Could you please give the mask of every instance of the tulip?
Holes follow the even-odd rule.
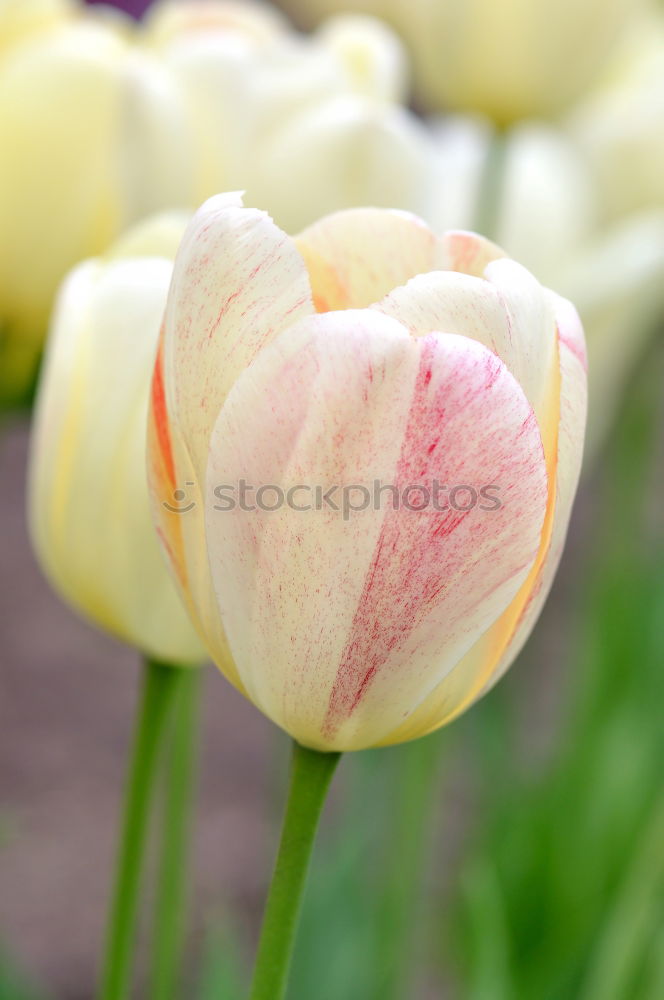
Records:
[[[67,277],[58,296],[38,391],[29,475],[29,517],[33,546],[43,569],[56,591],[90,622],[143,652],[143,679],[126,782],[126,790],[99,995],[104,1000],[128,996],[150,819],[159,778],[167,809],[162,835],[162,862],[158,871],[153,970],[149,995],[174,996],[181,954],[187,871],[188,826],[195,757],[196,704],[203,650],[176,591],[159,548],[150,515],[145,472],[146,427],[150,380],[175,249],[184,229],[184,218],[174,214],[150,219],[125,235],[104,257],[82,263]],[[164,741],[170,740],[171,761],[164,766]]]
[[[633,16],[647,5],[648,0],[505,0],[499,4],[490,0],[414,0],[409,4],[397,0],[292,0],[284,0],[282,5],[307,26],[339,9],[361,11],[385,18],[404,38],[411,53],[420,101],[430,109],[481,111],[503,125],[521,118],[553,115],[576,99],[600,72],[605,61]]]
[[[605,216],[614,219],[633,211],[657,208],[664,212],[664,44],[664,11],[660,10],[639,22],[614,59],[610,61],[598,86],[571,115],[568,123],[573,136],[589,160],[595,176],[597,189]]]
[[[82,259],[102,253],[128,227],[153,212],[174,208],[192,209],[219,189],[243,186],[250,201],[267,205],[281,224],[293,231],[313,221],[322,212],[361,203],[390,204],[398,197],[401,206],[423,212],[433,178],[428,136],[415,117],[395,103],[407,92],[402,46],[390,30],[366,18],[335,18],[311,39],[296,35],[276,12],[260,3],[155,3],[144,26],[93,11],[65,20],[60,30],[45,30],[26,37],[0,65],[0,133],[5,139],[0,165],[0,407],[25,401],[43,340],[55,291],[67,271]]]
[[[499,679],[523,645],[546,597],[560,556],[580,468],[586,403],[585,344],[576,311],[486,240],[469,232],[438,236],[410,214],[378,209],[348,210],[322,219],[292,239],[261,212],[243,207],[238,195],[222,195],[207,201],[189,225],[176,259],[153,382],[148,459],[154,518],[176,580],[204,642],[222,671],[255,705],[305,747],[325,751],[353,750],[408,740],[431,732],[460,714]],[[399,499],[418,484],[433,491],[434,483],[494,487],[500,500],[494,509],[411,509]],[[388,486],[384,501],[346,517],[324,503],[305,513],[297,509],[315,489],[375,482]],[[270,492],[263,506],[228,501],[227,489],[243,482]],[[185,482],[193,484],[187,513],[170,511],[168,501]],[[274,503],[276,487],[286,493],[306,485],[292,503]]]
[[[200,663],[203,653],[170,578],[151,523],[145,474],[145,428],[151,371],[173,262],[162,255],[170,253],[183,229],[181,219],[161,218],[136,230],[104,258],[83,262],[69,275],[58,296],[39,388],[30,463],[29,513],[33,545],[42,568],[58,593],[89,621],[160,661]]]
[[[403,49],[395,35],[381,23],[362,17],[334,17],[310,38],[298,37],[271,10],[256,4],[157,5],[147,23],[145,40],[172,74],[186,102],[192,129],[195,201],[197,206],[220,189],[244,188],[248,203],[267,207],[277,222],[292,233],[329,211],[361,204],[392,205],[424,212],[434,179],[431,142],[419,120],[397,103],[408,93]]]
[[[46,331],[53,296],[66,271],[82,259],[103,252],[127,226],[155,210],[189,204],[188,183],[187,125],[181,101],[172,82],[156,61],[135,51],[110,24],[79,22],[60,31],[47,33],[17,48],[0,69],[0,133],[4,137],[0,169],[0,323],[4,333],[2,395],[11,402],[23,394]]]
[[[4,57],[12,47],[43,31],[49,31],[65,23],[73,15],[73,5],[67,0],[0,0],[0,57]]]

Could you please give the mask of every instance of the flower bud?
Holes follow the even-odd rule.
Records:
[[[243,208],[237,195],[221,195],[208,201],[191,221],[176,259],[153,382],[149,440],[149,472],[155,520],[174,575],[209,650],[227,677],[268,716],[304,745],[321,750],[348,750],[399,742],[426,734],[456,717],[495,683],[522,647],[546,598],[561,553],[580,467],[586,406],[585,347],[574,306],[547,290],[493,244],[471,233],[434,234],[422,221],[404,212],[363,208],[329,215],[291,239],[263,212]],[[163,501],[185,482],[192,483],[194,506],[184,514],[168,510]]]
[[[91,622],[153,657],[179,664],[199,663],[204,655],[169,575],[150,518],[145,471],[146,423],[150,376],[173,263],[159,254],[171,251],[174,233],[182,234],[182,220],[170,217],[145,226],[125,239],[125,250],[146,256],[123,257],[118,253],[80,264],[66,279],[58,297],[38,393],[29,477],[29,515],[33,545],[44,572],[61,596]]]

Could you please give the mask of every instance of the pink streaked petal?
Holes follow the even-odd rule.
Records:
[[[563,549],[581,468],[587,406],[587,381],[584,367],[575,351],[569,350],[560,336],[561,402],[554,520],[549,545],[528,595],[520,594],[515,598],[516,614],[510,612],[483,636],[405,723],[395,729],[383,743],[390,744],[425,735],[457,717],[497,683],[521,651],[537,620],[551,588]]]
[[[375,478],[402,490],[410,484],[499,485],[502,507],[494,511],[409,510],[385,500],[382,509],[357,513],[346,520],[332,511],[219,512],[207,506],[206,530],[220,614],[245,688],[265,712],[302,742],[321,748],[360,748],[383,739],[437,684],[512,600],[528,573],[538,551],[547,497],[546,473],[537,423],[523,392],[498,357],[468,338],[434,333],[416,341],[396,321],[372,311],[321,314],[302,322],[265,349],[232,390],[215,426],[208,470],[208,495],[218,485],[243,479],[255,483],[371,484]]]
[[[497,354],[519,382],[536,414],[542,431],[557,418],[557,410],[552,405],[552,398],[557,394],[555,317],[548,292],[523,267],[508,259],[499,259],[486,267],[486,279],[454,271],[437,271],[415,277],[404,286],[395,289],[373,307],[399,320],[417,337],[435,330],[461,334],[478,341]],[[555,444],[554,434],[550,434],[545,446],[552,452]]]

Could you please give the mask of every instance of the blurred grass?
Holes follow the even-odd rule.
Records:
[[[458,896],[444,925],[457,954],[463,997],[472,1000],[654,1000],[663,995],[664,859],[664,529],[661,510],[661,470],[653,461],[661,436],[661,387],[664,383],[664,354],[658,345],[638,376],[606,455],[610,467],[593,494],[596,533],[586,567],[580,635],[576,639],[569,678],[567,721],[553,758],[540,774],[525,773],[517,758],[502,759],[501,795],[486,803],[465,859]],[[493,712],[491,699],[476,712]],[[493,762],[485,759],[483,767],[495,774]],[[450,950],[440,948],[449,962]]]
[[[0,1000],[48,1000],[46,994],[28,981],[28,977],[16,967],[14,962],[6,953],[4,949],[0,947]]]

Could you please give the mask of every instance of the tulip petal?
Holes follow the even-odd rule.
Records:
[[[176,259],[153,384],[149,440],[149,472],[155,522],[186,603],[201,634],[205,635],[215,660],[225,662],[227,672],[239,687],[218,618],[207,565],[200,486],[204,482],[210,433],[229,388],[263,345],[288,325],[313,310],[306,268],[291,241],[263,212],[242,208],[240,194],[225,194],[211,199],[196,213],[185,234]],[[177,491],[185,492],[187,511],[172,510]]]
[[[185,234],[176,259],[165,319],[164,342],[164,367],[173,384],[166,386],[167,396],[190,453],[195,470],[204,477],[210,431],[231,385],[262,347],[286,327],[312,311],[311,294],[306,269],[290,238],[277,228],[266,213],[242,207],[241,196],[232,194],[213,197],[197,212]]]
[[[518,655],[527,640],[547,598],[563,551],[571,510],[580,475],[587,406],[587,385],[583,331],[576,312],[568,302],[548,293],[555,309],[559,340],[561,394],[559,432],[557,436],[557,464],[555,486],[555,505],[550,536],[531,576],[507,611],[456,666],[432,695],[426,699],[405,723],[397,728],[383,743],[390,744],[425,735],[454,719],[494,686]]]
[[[395,289],[374,307],[398,319],[417,337],[435,330],[457,333],[478,340],[499,356],[522,386],[538,420],[548,456],[555,450],[555,424],[551,428],[552,403],[557,392],[556,324],[549,294],[523,267],[510,259],[500,259],[489,263],[485,270],[486,280],[457,270],[420,274],[403,286]],[[470,267],[484,259],[473,238],[463,243],[460,237],[472,234],[448,234],[447,241],[451,260],[456,269]]]
[[[89,261],[74,270],[63,285],[57,303],[41,380],[31,453],[29,493],[31,535],[42,566],[57,590],[92,621],[152,656],[183,663],[200,661],[204,654],[165,567],[151,520],[145,477],[145,431],[150,374],[171,271],[168,260],[147,258],[109,262]]]
[[[426,697],[512,600],[528,574],[538,552],[547,499],[546,471],[536,419],[519,385],[499,359],[478,342],[451,334],[434,333],[416,340],[397,322],[374,311],[349,312],[310,317],[285,333],[262,352],[231,390],[213,432],[208,469],[208,492],[243,480],[256,486],[272,484],[286,490],[297,485],[395,485],[400,499],[407,486],[498,484],[501,506],[496,510],[417,509],[417,495],[409,509],[389,492],[381,507],[343,515],[326,508],[302,512],[283,503],[277,510],[223,510],[223,504],[207,504],[206,527],[211,569],[220,613],[243,685],[261,709],[303,743],[322,749],[358,749],[383,739]]]
[[[406,212],[388,210],[359,208],[334,213],[325,217],[302,232],[295,240],[309,270],[315,306],[318,312],[350,308],[363,308],[382,298],[394,287],[403,284],[418,273],[427,272],[440,267],[441,248],[439,239],[422,220]]]
[[[485,237],[471,231],[459,230],[451,230],[444,233],[440,238],[439,262],[438,269],[443,270],[450,270],[478,277],[483,277],[487,266],[494,261],[506,258],[505,252],[499,247]]]
[[[564,547],[571,512],[581,470],[587,411],[587,380],[585,358],[585,345],[581,325],[575,311],[566,300],[559,300],[558,318],[561,386],[560,421],[558,440],[558,458],[556,484],[556,502],[553,528],[548,555],[543,565],[528,602],[521,614],[519,625],[491,681],[484,690],[489,690],[505,672],[521,650],[528,638],[545,602],[553,582]]]

